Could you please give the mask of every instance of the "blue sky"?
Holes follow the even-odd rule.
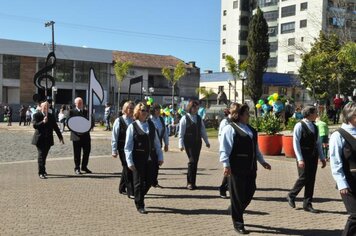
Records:
[[[219,71],[220,0],[108,0],[94,1],[74,0],[48,1],[38,0],[34,1],[22,0],[3,1],[0,10],[0,38],[44,43],[51,42],[51,29],[44,27],[44,22],[51,20],[55,21],[55,44],[78,46],[84,46],[94,48],[108,49],[175,56],[185,61],[196,61],[197,65],[202,70],[211,69],[215,71]]]

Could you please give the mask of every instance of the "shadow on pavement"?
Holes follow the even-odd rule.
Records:
[[[317,235],[318,236],[326,236],[331,235],[329,236],[341,235],[342,231],[343,230],[332,230],[312,229],[293,229],[274,227],[255,225],[246,224],[245,226],[248,227],[260,228],[262,230],[256,230],[248,228],[247,229],[252,233],[271,234],[294,235],[298,235],[309,236],[307,235],[313,236]]]
[[[118,178],[120,175],[105,174],[101,173],[93,173],[91,174],[73,175],[54,174],[48,174],[48,179],[65,178],[84,178],[101,179],[114,178]]]
[[[262,201],[272,201],[281,202],[285,202],[287,203],[286,197],[253,197],[253,200]],[[340,202],[341,200],[341,199],[323,198],[315,198],[314,197],[313,202],[317,203],[332,202]],[[300,198],[297,198],[296,200],[296,204],[298,202],[302,202],[304,201]]]
[[[215,199],[220,198],[217,194],[216,196],[210,195],[176,195],[178,194],[173,195],[155,194],[149,194],[145,196],[147,196],[147,198],[159,198],[176,199]]]
[[[284,191],[289,192],[290,190],[291,189],[276,188],[257,188],[256,191]]]

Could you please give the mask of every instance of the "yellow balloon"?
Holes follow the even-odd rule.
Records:
[[[261,108],[261,104],[256,104],[256,108],[259,109]]]
[[[169,111],[165,111],[166,116],[169,116],[170,114],[170,112]]]
[[[273,103],[275,103],[271,100],[267,103],[271,106],[273,106]]]
[[[163,109],[160,109],[160,114],[163,114],[164,113]]]
[[[277,100],[279,96],[278,93],[274,93],[273,96],[274,101],[276,101]]]

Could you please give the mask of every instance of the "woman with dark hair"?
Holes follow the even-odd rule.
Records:
[[[230,123],[224,127],[220,139],[220,160],[223,164],[224,168],[224,175],[230,177],[229,186],[231,206],[231,212],[234,229],[241,234],[248,234],[248,232],[244,226],[243,214],[252,199],[256,189],[257,161],[266,169],[270,170],[271,166],[265,161],[259,150],[257,142],[257,131],[248,124],[249,120],[249,108],[246,104],[241,106],[236,106],[230,109]]]
[[[199,158],[202,145],[201,139],[203,138],[205,143],[206,143],[206,147],[210,148],[210,146],[204,124],[201,117],[197,114],[199,107],[199,102],[194,100],[189,102],[187,106],[187,114],[182,117],[180,121],[179,128],[179,147],[181,151],[185,150],[187,154],[189,160],[188,164],[187,183],[187,189],[192,190],[197,189],[196,182],[196,178]]]
[[[148,120],[149,111],[147,106],[143,103],[136,104],[133,114],[135,121],[128,126],[126,134],[125,149],[125,155],[128,168],[133,172],[134,195],[136,208],[140,214],[148,214],[145,208],[144,197],[148,191],[152,184],[152,172],[150,174],[153,158],[157,158],[158,164],[163,165],[163,156],[158,136],[154,124]]]
[[[342,112],[343,118],[343,123],[341,127],[331,135],[330,142],[330,161],[333,178],[334,178],[348,214],[350,215],[344,228],[343,236],[356,235],[356,102],[350,102],[345,105]]]
[[[166,152],[168,151],[169,139],[168,129],[166,129],[164,119],[160,116],[160,112],[161,108],[159,104],[155,103],[151,106],[151,114],[150,119],[153,123],[155,126],[160,143],[162,149],[164,143],[164,151]],[[159,165],[158,161],[155,157],[153,160],[152,158],[152,172],[153,170],[152,177],[152,186],[156,188],[162,188],[162,186],[158,184],[158,179]]]

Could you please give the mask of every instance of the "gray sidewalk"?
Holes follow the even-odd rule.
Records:
[[[8,150],[1,141],[1,150],[7,149],[0,156],[0,210],[1,214],[0,235],[204,235],[237,235],[233,229],[231,219],[226,210],[230,201],[219,198],[217,188],[221,181],[222,169],[217,156],[217,140],[211,140],[212,149],[203,148],[200,159],[197,181],[198,191],[185,190],[187,157],[177,150],[177,138],[171,138],[171,151],[165,154],[165,164],[160,171],[159,180],[164,189],[151,189],[146,198],[147,215],[138,214],[132,200],[118,193],[118,185],[121,168],[119,160],[110,157],[110,132],[103,132],[97,127],[93,133],[93,153],[88,167],[95,173],[76,177],[73,172],[72,149],[68,134],[64,134],[66,144],[62,146],[57,142],[50,152],[46,167],[50,179],[40,180],[37,175],[37,162],[31,159],[36,158],[36,148],[28,144],[32,134],[31,128],[21,127],[8,128],[0,124],[0,139],[4,139],[13,147]],[[347,218],[343,204],[337,191],[328,166],[324,169],[318,169],[315,191],[314,208],[321,210],[321,214],[313,214],[303,211],[301,201],[297,201],[297,209],[291,209],[284,198],[298,176],[294,161],[283,157],[266,157],[272,166],[272,172],[259,168],[256,194],[245,215],[246,228],[251,231],[251,235],[340,235]]]

